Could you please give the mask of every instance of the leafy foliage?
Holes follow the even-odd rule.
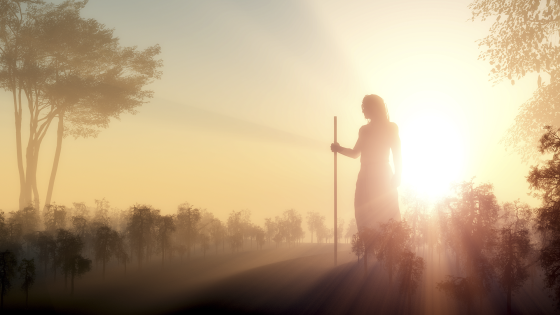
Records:
[[[539,149],[542,154],[552,154],[552,157],[542,165],[538,166],[533,166],[527,178],[531,188],[542,201],[541,207],[537,208],[536,220],[537,226],[543,237],[543,242],[539,257],[541,267],[544,269],[546,286],[554,291],[554,298],[557,302],[557,305],[560,309],[560,138],[558,135],[560,131],[547,126],[547,132],[541,137]]]
[[[537,88],[531,99],[522,105],[514,123],[503,139],[505,145],[517,151],[525,160],[536,157],[534,149],[545,125],[560,125],[560,114],[555,106],[560,100],[559,92],[560,86],[560,61],[557,57],[560,53],[560,48],[557,36],[560,28],[560,6],[557,0],[522,0],[518,1],[504,0],[476,0],[468,7],[473,11],[472,20],[496,18],[490,29],[490,34],[479,42],[480,47],[485,47],[479,58],[488,61],[492,67],[490,75],[492,80],[496,83],[507,78],[513,84],[521,78],[532,72],[540,73],[537,80]],[[550,79],[548,83],[544,83],[541,73]]]

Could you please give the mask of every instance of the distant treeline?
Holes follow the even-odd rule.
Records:
[[[51,276],[56,280],[57,272],[61,272],[73,291],[74,278],[90,270],[92,262],[100,264],[104,277],[106,264],[112,260],[121,265],[124,273],[129,264],[135,262],[141,269],[143,263],[158,258],[163,266],[166,261],[174,258],[187,259],[197,248],[199,254],[206,255],[208,251],[236,252],[248,248],[260,249],[267,243],[273,244],[277,247],[284,244],[290,246],[302,242],[305,235],[302,226],[302,215],[294,209],[285,210],[281,215],[274,218],[266,218],[262,227],[252,222],[250,210],[232,211],[224,222],[207,210],[198,208],[186,203],[179,205],[175,214],[163,215],[160,210],[148,205],[135,204],[128,209],[119,209],[111,208],[107,199],[95,200],[95,207],[89,207],[84,203],[73,203],[72,208],[54,203],[46,206],[42,213],[31,206],[7,214],[0,210],[0,253],[10,256],[8,260],[0,260],[0,269],[4,266],[10,270],[3,279],[0,271],[0,284],[4,290],[1,297],[6,294],[15,275],[14,271],[20,258],[39,268],[43,276]],[[316,239],[319,243],[332,241],[333,229],[325,226],[325,218],[316,212],[308,212],[307,222],[311,232],[316,234]],[[348,227],[346,235],[347,241],[356,230],[354,219]],[[339,228],[343,230],[343,221]]]

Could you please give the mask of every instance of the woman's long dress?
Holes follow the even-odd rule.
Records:
[[[392,184],[393,172],[389,163],[389,157],[391,148],[400,147],[400,139],[398,133],[398,128],[396,124],[392,123],[377,125],[371,123],[360,128],[358,145],[361,149],[361,168],[357,179],[354,204],[356,222],[359,229],[363,227],[374,228],[378,228],[380,224],[388,222],[391,219],[400,220],[400,215],[398,201],[398,193],[396,187]]]

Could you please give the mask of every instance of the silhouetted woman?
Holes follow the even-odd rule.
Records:
[[[402,168],[400,139],[397,124],[390,122],[386,106],[382,98],[376,95],[365,95],[362,104],[362,110],[364,117],[370,121],[360,128],[358,139],[353,149],[341,147],[338,143],[331,144],[331,150],[355,159],[361,155],[361,166],[356,185],[354,205],[356,222],[359,230],[363,227],[378,228],[380,223],[386,223],[389,219],[400,220],[397,188],[400,184]],[[389,164],[390,151],[392,151],[395,170],[394,174]]]

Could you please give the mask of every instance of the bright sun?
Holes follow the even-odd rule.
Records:
[[[419,103],[418,107],[420,111],[399,125],[402,144],[403,162],[403,176],[402,180],[403,186],[409,186],[426,197],[435,198],[442,196],[448,191],[450,183],[459,180],[462,173],[464,162],[464,142],[457,119],[458,115],[450,115],[449,110],[449,104],[441,104],[444,100],[431,97],[429,103]]]

